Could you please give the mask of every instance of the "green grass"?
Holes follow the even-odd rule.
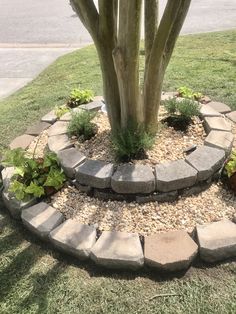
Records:
[[[212,267],[204,267],[200,265],[191,268],[187,274],[176,277],[162,277],[154,272],[123,273],[109,272],[95,266],[91,263],[82,263],[52,250],[50,246],[41,242],[29,234],[19,223],[12,220],[2,210],[0,218],[0,314],[29,313],[80,313],[84,314],[95,313],[130,313],[176,313],[223,314],[236,312],[236,263],[232,262]],[[56,105],[63,104],[67,98],[71,89],[77,87],[93,89],[96,95],[102,93],[101,77],[97,58],[93,47],[89,47],[61,58],[47,69],[29,85],[0,103],[0,142],[3,148],[15,136],[24,132],[27,126],[38,119]],[[219,101],[223,101],[232,106],[236,106],[236,53],[236,31],[180,37],[174,57],[168,69],[165,81],[165,90],[174,90],[183,85],[204,93]],[[169,297],[158,296],[166,293],[177,294]]]

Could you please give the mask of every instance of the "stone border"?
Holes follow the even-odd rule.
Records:
[[[136,270],[146,266],[163,271],[173,271],[186,270],[193,262],[199,253],[201,259],[206,262],[216,262],[236,256],[236,224],[227,219],[220,221],[202,225],[196,227],[196,241],[185,231],[170,231],[144,237],[144,244],[138,234],[114,231],[103,231],[99,237],[95,226],[84,225],[74,220],[69,219],[64,221],[63,215],[56,209],[43,202],[38,203],[35,198],[26,203],[18,202],[7,193],[7,189],[12,172],[12,168],[5,168],[1,173],[3,177],[3,182],[5,189],[2,193],[4,204],[14,218],[21,219],[25,227],[42,239],[51,242],[54,247],[60,250],[83,260],[89,258],[99,265],[110,268],[119,268]],[[203,105],[201,112],[206,124],[211,129],[229,133],[216,137],[217,144],[210,137],[210,142],[215,148],[204,146],[199,148],[188,156],[185,160],[175,161],[168,164],[158,165],[155,170],[155,175],[146,165],[139,169],[125,165],[119,167],[115,170],[112,164],[103,163],[102,167],[97,161],[88,161],[76,148],[70,148],[66,150],[58,149],[58,155],[62,166],[69,178],[77,177],[80,172],[82,183],[76,181],[75,184],[88,193],[92,190],[90,186],[82,185],[87,179],[91,180],[96,193],[103,193],[107,196],[107,189],[111,187],[120,193],[114,194],[117,198],[128,195],[135,195],[137,201],[148,200],[155,197],[153,200],[161,201],[169,197],[175,198],[179,192],[188,194],[209,185],[215,174],[221,166],[226,154],[230,152],[232,143],[228,136],[231,132],[219,129],[226,121],[222,122],[223,116],[218,116],[222,106],[217,103],[217,111],[213,111],[210,105]],[[130,184],[130,168],[134,174],[134,183],[129,194],[119,179],[127,174],[126,184]],[[136,196],[137,190],[142,192],[144,187],[146,194],[158,190],[163,192],[147,195]],[[219,138],[225,140],[227,149],[223,148],[219,149]],[[63,135],[62,147],[66,146],[65,134],[56,134],[55,137]],[[182,188],[178,191],[172,190],[176,183]],[[205,119],[207,111],[211,118],[217,117],[217,120]],[[27,146],[23,141],[25,135],[21,136],[22,146]],[[40,132],[45,125],[39,124]],[[37,134],[37,130],[33,127],[33,133]],[[187,185],[192,188],[183,190]],[[60,124],[59,129],[65,128]],[[30,142],[27,136],[26,143]],[[169,192],[168,185],[172,186]],[[55,125],[52,131],[55,132]],[[210,159],[207,158],[210,152]],[[125,191],[125,194],[118,194]],[[175,176],[173,180],[173,171]]]

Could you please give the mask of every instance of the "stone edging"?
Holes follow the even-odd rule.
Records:
[[[174,271],[187,269],[194,260],[199,252],[201,259],[206,262],[216,262],[228,258],[236,256],[236,224],[228,219],[196,227],[196,237],[195,241],[186,231],[171,231],[144,237],[143,245],[138,234],[113,231],[104,231],[99,238],[95,226],[84,225],[71,219],[64,221],[63,215],[56,209],[43,202],[37,203],[36,198],[26,203],[19,202],[11,198],[5,189],[2,194],[3,201],[13,217],[22,219],[23,224],[31,231],[44,240],[50,241],[55,247],[80,259],[86,259],[91,258],[96,264],[111,268],[139,269],[145,265],[164,271]],[[201,167],[197,168],[198,159],[195,157],[198,150],[188,156],[188,160],[180,162],[186,167],[191,167],[191,180],[188,176],[189,183],[196,175],[200,184],[210,183],[209,179],[221,167],[225,154],[225,150],[228,155],[231,142],[227,149],[217,149],[204,146],[201,150],[214,153],[211,159],[216,155],[212,169]],[[68,160],[70,167],[62,164],[69,177],[73,177],[87,163],[82,155],[72,147],[73,154],[69,154],[64,161]],[[206,119],[217,113],[209,109],[210,105],[203,105],[205,110],[201,109],[201,113],[205,120],[206,128],[212,127],[207,139],[216,128],[210,124],[216,121],[221,125],[226,122],[223,116],[216,116],[218,120]],[[3,169],[4,185],[6,189],[11,176],[11,169]],[[112,165],[105,165],[105,174],[111,175],[114,169]],[[217,146],[213,137],[209,139],[210,146]],[[107,189],[107,180],[102,177],[103,189]],[[66,150],[61,150],[58,157],[62,160]],[[17,138],[10,147],[13,147],[20,144]],[[153,188],[153,180],[149,181],[148,188]],[[79,186],[88,192],[89,186]],[[231,134],[228,130],[216,129],[220,132],[227,132]],[[166,193],[172,193],[175,197],[175,191],[162,191]],[[101,177],[99,180],[94,179],[94,185],[101,181]],[[164,175],[166,172],[165,166],[161,165]],[[64,139],[64,144],[66,143],[65,134],[60,134]],[[23,141],[21,136],[21,144],[27,146]],[[144,177],[148,174],[145,167]],[[168,184],[174,184],[172,179]],[[77,168],[78,160],[81,165]],[[210,112],[205,112],[208,107]],[[172,163],[179,163],[178,160]],[[51,135],[56,137],[60,135]]]

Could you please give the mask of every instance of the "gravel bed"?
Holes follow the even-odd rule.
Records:
[[[86,224],[96,225],[101,230],[114,230],[130,232],[137,232],[143,235],[147,235],[166,230],[178,230],[183,229],[191,231],[196,224],[201,224],[220,220],[223,218],[227,218],[231,219],[235,213],[236,209],[235,197],[231,192],[226,190],[219,184],[213,184],[209,189],[196,196],[179,198],[176,202],[159,204],[156,202],[152,202],[141,205],[134,202],[132,203],[110,201],[106,202],[89,197],[79,191],[73,187],[68,186],[52,197],[52,206],[58,209],[64,214],[67,219],[72,218]]]

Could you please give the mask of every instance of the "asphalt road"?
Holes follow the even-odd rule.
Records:
[[[0,0],[0,97],[5,97],[19,88],[23,86],[32,79],[59,56],[90,43],[91,39],[88,33],[73,11],[69,4],[69,0]],[[192,0],[192,4],[187,18],[182,30],[182,34],[207,32],[212,31],[236,28],[236,0]],[[160,0],[161,13],[167,0]]]

